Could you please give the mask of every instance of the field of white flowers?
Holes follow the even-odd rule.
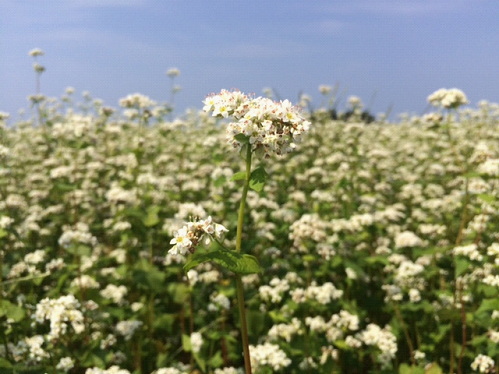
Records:
[[[89,98],[77,109],[70,100],[52,101],[42,97],[32,98],[37,117],[5,126],[7,114],[0,114],[0,373],[172,374],[191,373],[231,374],[244,372],[241,302],[245,303],[249,350],[253,373],[499,373],[499,219],[498,215],[499,141],[499,105],[483,102],[476,108],[461,110],[452,91],[437,91],[428,99],[441,110],[427,116],[402,119],[399,123],[362,123],[355,112],[344,120],[331,120],[328,111],[298,112],[281,101],[291,133],[286,126],[270,131],[276,123],[248,113],[259,105],[271,105],[268,101],[252,102],[244,109],[221,106],[217,95],[205,99],[205,112],[192,111],[174,120],[168,120],[168,107],[158,107],[144,95],[130,95],[122,100],[123,112],[112,110]],[[241,215],[240,201],[247,201]]]

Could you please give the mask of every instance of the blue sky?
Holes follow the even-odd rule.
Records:
[[[69,85],[76,89],[75,99],[80,100],[82,91],[89,91],[93,97],[102,99],[107,106],[118,107],[119,98],[138,91],[159,102],[169,101],[170,81],[165,72],[175,66],[182,72],[175,82],[183,88],[175,98],[176,114],[190,107],[201,108],[204,97],[223,88],[235,88],[260,95],[265,87],[274,88],[281,97],[296,102],[299,92],[313,96],[315,107],[322,102],[317,86],[326,84],[339,87],[339,107],[343,108],[348,95],[358,95],[373,113],[385,112],[392,105],[394,113],[406,112],[420,114],[427,109],[426,96],[440,88],[458,87],[466,93],[473,107],[481,99],[499,103],[499,2],[495,0],[355,0],[348,1],[318,0],[247,1],[164,0],[1,0],[0,5],[0,111],[8,111],[15,120],[19,108],[30,108],[26,97],[35,92],[35,76],[29,51],[37,46],[46,52],[38,61],[47,68],[41,79],[41,92],[48,96],[60,97]]]

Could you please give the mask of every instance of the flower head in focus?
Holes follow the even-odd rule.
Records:
[[[232,117],[235,121],[227,125],[227,142],[239,150],[246,144],[251,145],[251,150],[267,157],[273,154],[281,155],[290,152],[296,147],[296,143],[304,132],[308,131],[311,123],[304,119],[298,107],[294,106],[287,100],[277,102],[265,97],[254,98],[239,91],[222,90],[219,94],[210,95],[203,101],[204,105],[203,110],[207,112],[211,112],[213,117],[226,118]]]

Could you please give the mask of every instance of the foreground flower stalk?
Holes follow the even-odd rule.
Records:
[[[244,289],[241,276],[240,274],[236,274],[236,287],[238,307],[240,318],[240,326],[243,349],[245,368],[245,372],[251,374],[252,372],[249,347],[249,341],[247,324],[245,300],[244,295]],[[247,146],[246,157],[246,176],[239,208],[236,238],[236,251],[241,253],[242,239],[242,232],[244,220],[244,216],[247,194],[249,189],[251,170],[251,163],[252,155],[251,148]]]
[[[228,124],[226,130],[228,144],[239,151],[245,161],[245,171],[237,173],[231,179],[244,181],[237,222],[236,243],[234,249],[226,248],[220,240],[223,232],[227,231],[223,226],[213,223],[210,216],[207,220],[192,221],[177,231],[170,243],[174,245],[168,252],[173,255],[189,256],[183,271],[189,271],[199,264],[210,261],[214,262],[235,274],[237,300],[240,319],[241,342],[243,347],[244,366],[246,374],[251,374],[252,372],[244,290],[242,279],[242,275],[260,273],[262,269],[255,257],[242,251],[242,237],[247,195],[250,188],[261,193],[268,175],[262,165],[252,170],[252,162],[253,154],[265,159],[275,155],[281,156],[294,150],[302,134],[308,130],[310,123],[302,117],[297,107],[292,106],[288,100],[276,102],[266,98],[253,98],[241,92],[223,90],[218,94],[209,96],[204,102],[204,110],[219,118],[233,117],[234,122]],[[200,252],[195,249],[202,243],[209,244],[213,240],[219,245],[215,248]]]

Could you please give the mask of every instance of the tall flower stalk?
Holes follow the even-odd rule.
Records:
[[[40,103],[44,100],[44,96],[40,94],[41,90],[41,74],[47,69],[42,65],[37,62],[37,57],[44,55],[44,51],[38,48],[30,50],[29,55],[34,58],[33,69],[36,75],[35,84],[35,95],[31,95],[29,98],[33,105],[37,107],[38,120],[38,124],[41,124],[42,120],[42,113]]]
[[[227,230],[221,225],[214,223],[211,218],[190,222],[175,233],[169,253],[176,255],[190,255],[184,268],[186,272],[201,263],[209,261],[214,262],[235,273],[236,287],[245,370],[246,374],[252,373],[244,292],[242,276],[246,274],[258,273],[262,270],[256,258],[250,254],[243,252],[243,230],[247,195],[250,188],[258,192],[262,190],[268,175],[262,165],[252,170],[252,161],[254,156],[265,159],[274,154],[283,155],[293,150],[301,135],[308,130],[310,123],[301,116],[298,109],[287,100],[276,102],[268,98],[253,98],[239,91],[222,90],[220,93],[208,96],[204,102],[204,110],[219,118],[230,118],[235,120],[227,125],[227,142],[242,155],[245,161],[245,170],[235,174],[232,179],[244,181],[237,222],[236,243],[234,249],[227,248],[222,244],[223,234]],[[216,248],[205,251],[196,251],[198,245],[202,243],[208,244],[212,241],[218,242]]]

